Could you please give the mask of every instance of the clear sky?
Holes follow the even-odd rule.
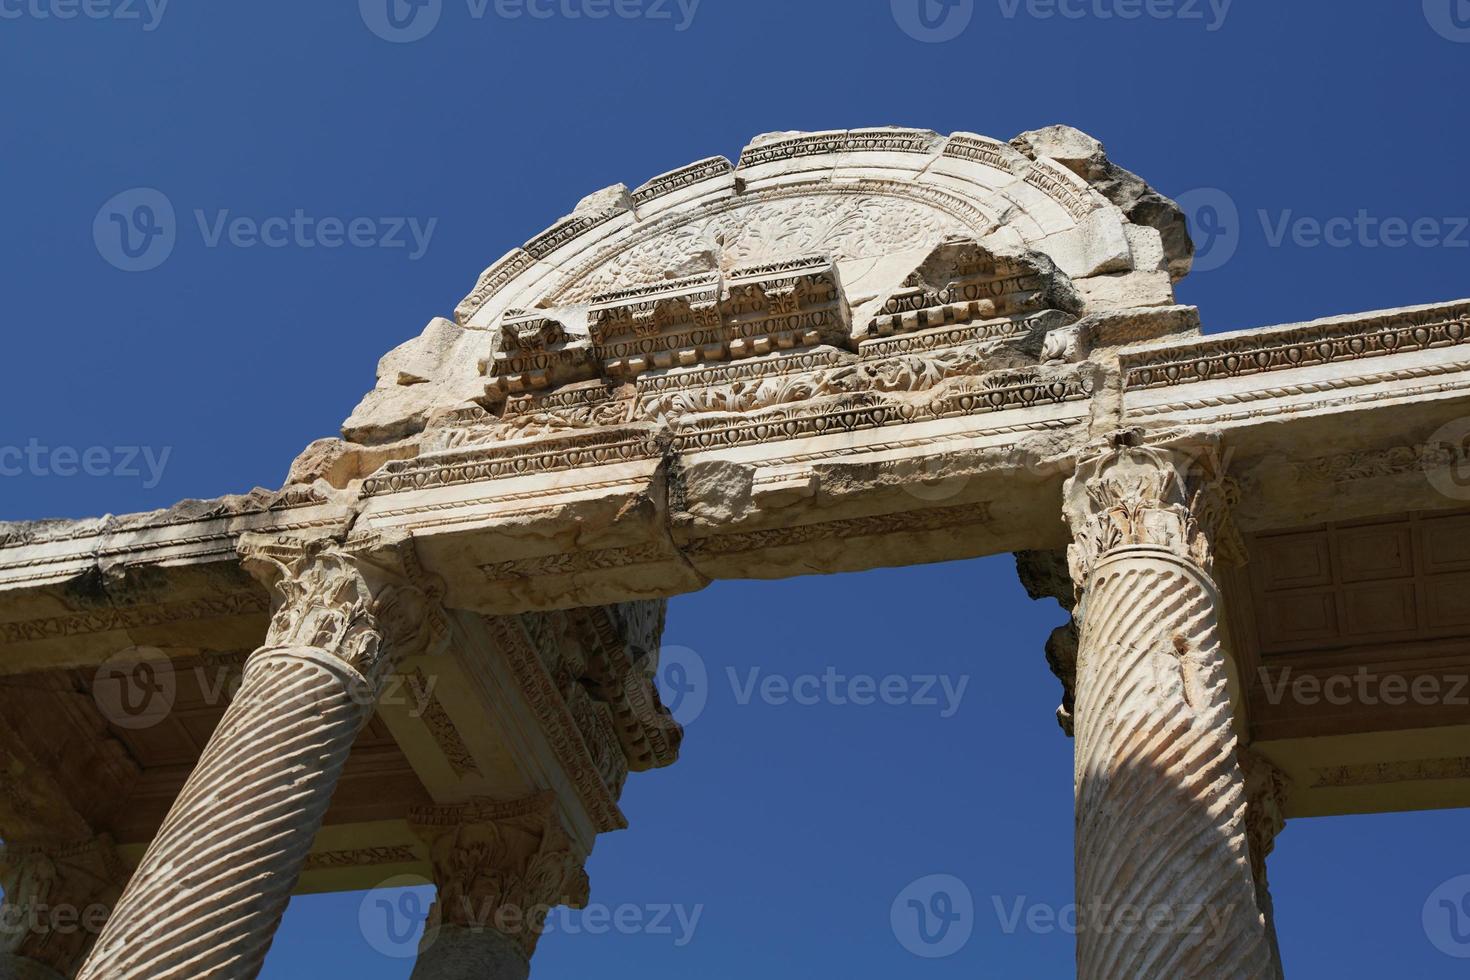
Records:
[[[377,357],[454,308],[482,268],[569,210],[583,194],[739,148],[760,131],[895,124],[1009,137],[1057,121],[1094,133],[1118,161],[1193,207],[1206,267],[1179,288],[1213,331],[1470,296],[1465,92],[1470,91],[1470,2],[1297,0],[923,0],[611,0],[394,0],[336,1],[0,0],[0,310],[4,333],[0,447],[38,447],[37,459],[0,478],[0,520],[126,512],[280,483],[298,450],[334,429],[372,382]],[[1071,974],[1073,938],[1063,929],[1007,928],[1016,910],[1063,910],[1072,897],[1071,747],[1051,718],[1059,695],[1041,648],[1060,611],[1025,599],[1006,556],[977,562],[772,583],[722,583],[672,603],[667,642],[694,652],[710,683],[676,767],[632,778],[623,801],[632,829],[602,839],[590,863],[594,902],[632,928],[561,917],[536,958],[537,978],[1063,977]],[[1420,915],[1437,886],[1470,870],[1470,820],[1463,811],[1291,823],[1271,867],[1287,969],[1293,977],[1463,977],[1468,966],[1432,944]],[[359,894],[295,901],[264,976],[407,978]],[[958,695],[952,715],[940,705],[771,704],[743,695],[753,670],[790,680],[831,670],[848,677],[945,677]],[[890,924],[890,907],[913,882],[940,873],[963,881],[975,904],[970,939],[946,958],[916,958]],[[316,230],[279,248],[217,233],[222,222],[297,216]],[[102,205],[140,187],[156,191],[124,251]],[[56,447],[99,448],[97,475],[72,474]],[[324,219],[357,220],[362,245],[338,244]],[[162,262],[148,246],[167,225],[174,239]]]

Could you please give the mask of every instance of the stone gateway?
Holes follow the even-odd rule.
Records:
[[[1010,140],[894,128],[759,136],[734,164],[720,157],[587,196],[570,215],[490,266],[455,311],[381,359],[377,382],[334,437],[307,447],[281,487],[120,517],[0,525],[0,673],[0,839],[7,920],[30,924],[0,936],[0,977],[147,980],[256,977],[290,896],[415,876],[438,887],[415,978],[526,978],[548,912],[589,900],[584,864],[599,836],[627,825],[618,802],[628,776],[675,762],[682,734],[655,687],[666,600],[724,578],[773,578],[1015,553],[1023,583],[1070,613],[1045,645],[1062,687],[1061,728],[1074,738],[1079,978],[1280,977],[1266,861],[1285,822],[1296,817],[1470,805],[1470,705],[1449,695],[1470,669],[1470,299],[1206,336],[1197,310],[1174,301],[1194,253],[1181,211],[1076,130],[1052,126]],[[1210,911],[1209,942],[1183,913],[1143,930],[1108,927],[1120,908]],[[64,930],[36,912],[64,905],[88,912],[94,927]]]

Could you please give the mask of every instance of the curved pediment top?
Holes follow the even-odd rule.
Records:
[[[583,198],[574,211],[487,268],[450,320],[439,319],[380,361],[378,383],[345,425],[351,437],[383,442],[421,430],[431,414],[599,378],[625,380],[653,371],[825,345],[855,353],[866,339],[932,322],[968,322],[1033,310],[1030,295],[1043,281],[1077,299],[1054,308],[1076,315],[1172,305],[1174,282],[1188,272],[1192,251],[1181,212],[1141,179],[1109,162],[1100,143],[1075,129],[1055,125],[1003,142],[975,134],[896,128],[771,133],[756,137],[733,162],[710,156],[637,185],[616,184]],[[957,278],[918,282],[913,277],[936,256],[958,256],[956,242],[977,245],[984,259]],[[995,294],[962,310],[951,301],[981,287]]]
[[[768,264],[814,254],[831,255],[854,296],[875,288],[882,259],[930,250],[945,238],[997,236],[1011,246],[1043,252],[1073,279],[1141,272],[1168,272],[1165,285],[1187,273],[1192,252],[1177,208],[1153,208],[1146,224],[1134,224],[1140,202],[1165,203],[1143,181],[1108,162],[1100,143],[1074,129],[1053,126],[1002,142],[972,133],[939,134],[925,129],[883,128],[761,135],[744,148],[736,165],[721,157],[708,158],[655,177],[632,191],[620,183],[589,196],[569,215],[490,266],[455,312],[460,326],[490,329],[509,310],[581,305],[605,294],[703,273]]]

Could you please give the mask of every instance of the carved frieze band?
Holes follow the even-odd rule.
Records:
[[[265,613],[271,608],[268,597],[255,593],[243,593],[150,606],[110,608],[64,616],[18,622],[0,623],[0,642],[17,643],[166,625],[180,622]]]
[[[1127,389],[1148,389],[1321,365],[1340,361],[1380,357],[1412,350],[1425,350],[1459,345],[1470,341],[1470,304],[1388,315],[1377,319],[1315,324],[1284,330],[1274,330],[1158,350],[1129,352],[1119,358]]]
[[[305,860],[304,871],[312,871],[392,864],[410,864],[422,860],[411,845],[386,845],[384,846],[331,850],[314,852]]]
[[[445,758],[456,777],[463,778],[470,775],[479,776],[483,774],[450,715],[436,696],[429,694],[422,707],[421,720]],[[432,685],[421,669],[415,668],[411,676],[416,691],[432,691]]]
[[[1312,770],[1312,788],[1338,788],[1363,787],[1432,780],[1470,780],[1470,757],[1449,757],[1327,767]]]

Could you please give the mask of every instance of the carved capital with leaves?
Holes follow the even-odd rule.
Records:
[[[402,660],[429,651],[447,636],[447,621],[442,610],[443,582],[422,570],[410,538],[363,537],[344,544],[331,540],[302,540],[245,534],[237,545],[244,567],[273,591],[272,617],[264,649],[307,647],[324,650],[355,670],[375,691],[385,676]]]
[[[1241,561],[1245,552],[1230,521],[1230,510],[1239,491],[1224,475],[1216,440],[1201,438],[1184,445],[1154,446],[1140,445],[1137,432],[1120,435],[1109,448],[1082,460],[1064,490],[1064,513],[1075,538],[1068,554],[1069,571],[1081,594],[1098,562],[1124,549],[1164,550],[1192,563],[1209,576],[1217,556],[1233,562]]]
[[[475,800],[460,804],[417,807],[410,814],[410,826],[428,844],[438,895],[429,929],[450,925],[471,929],[493,929],[515,942],[528,959],[532,955],[550,910],[563,904],[578,909],[588,901],[589,885],[580,857],[557,816],[555,794],[547,792],[519,802]]]

